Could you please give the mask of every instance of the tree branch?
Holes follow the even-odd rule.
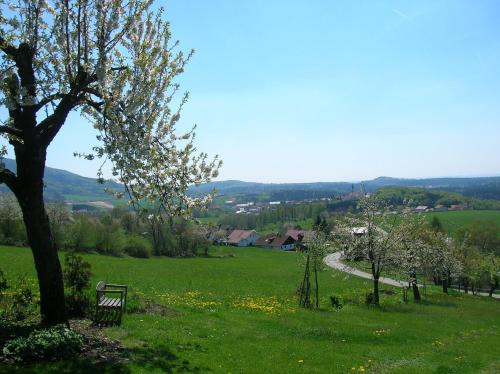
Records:
[[[7,169],[2,166],[0,166],[0,184],[6,184],[14,193],[14,191],[16,187],[17,178],[15,174],[11,171]]]
[[[40,138],[41,144],[47,147],[54,138],[64,123],[70,111],[74,108],[77,99],[76,96],[70,93],[63,96],[60,102],[57,106],[53,113],[44,119],[37,127]]]
[[[48,146],[64,124],[69,113],[72,110],[84,99],[84,95],[80,95],[86,92],[89,88],[88,86],[98,80],[96,75],[89,75],[84,71],[80,71],[77,76],[75,84],[72,87],[70,92],[66,94],[59,94],[61,99],[59,103],[52,114],[44,119],[37,127],[42,146]]]
[[[102,110],[102,106],[106,103],[102,102],[97,102],[87,98],[84,98],[83,101],[88,105],[95,109],[96,111],[101,112]]]
[[[60,93],[56,93],[48,96],[44,98],[34,106],[34,110],[37,111],[44,107],[46,105],[53,101],[60,99],[61,99],[65,96],[64,95]]]
[[[6,42],[6,41],[1,35],[0,38],[0,50],[1,50],[5,53],[10,56],[14,59],[17,55],[18,51],[17,48],[14,47]]]
[[[22,135],[22,131],[18,129],[8,126],[0,126],[0,133],[6,134],[14,136],[19,137]]]

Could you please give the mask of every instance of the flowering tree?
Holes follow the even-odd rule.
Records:
[[[69,113],[78,109],[99,133],[93,153],[80,155],[88,159],[103,158],[111,161],[113,175],[122,181],[134,207],[154,201],[160,209],[168,212],[183,213],[206,202],[206,198],[189,199],[185,193],[188,185],[202,183],[217,175],[220,164],[218,159],[209,160],[205,153],[197,154],[193,143],[194,128],[180,135],[176,129],[181,110],[188,98],[187,93],[177,99],[179,87],[175,77],[182,73],[193,52],[185,54],[178,50],[178,42],[172,42],[168,24],[162,17],[162,10],[153,13],[151,0],[22,0],[11,2],[0,0],[0,69],[1,73],[0,102],[8,111],[0,126],[0,133],[12,145],[17,165],[17,172],[0,166],[0,183],[4,183],[12,190],[20,205],[39,280],[41,316],[44,323],[52,324],[66,321],[62,273],[43,198],[43,182],[47,148],[65,123]],[[6,147],[1,147],[0,156],[6,155]]]
[[[499,288],[500,284],[500,258],[492,254],[489,254],[484,257],[483,262],[484,263],[483,268],[483,275],[485,278],[489,289],[488,293],[491,298],[494,291]]]
[[[395,216],[391,218],[387,213],[386,205],[375,196],[362,198],[359,203],[359,207],[361,211],[361,215],[349,219],[341,225],[337,231],[337,238],[346,258],[367,260],[370,264],[373,281],[373,297],[369,300],[371,304],[379,305],[379,279],[384,269],[394,261],[394,254],[399,233],[396,229],[396,221]]]
[[[432,254],[431,243],[427,238],[435,232],[429,233],[429,227],[424,218],[420,216],[416,217],[410,217],[403,215],[401,219],[401,223],[397,225],[395,236],[399,239],[393,242],[395,246],[394,255],[394,264],[408,276],[408,281],[412,289],[415,303],[421,300],[420,292],[418,286],[417,278],[418,274],[424,272],[428,263],[430,262]]]
[[[462,266],[458,258],[457,249],[457,243],[443,233],[441,232],[434,232],[428,236],[429,242],[431,246],[431,252],[429,258],[429,266],[434,277],[442,283],[443,292],[447,293],[451,278],[460,275],[462,272]]]

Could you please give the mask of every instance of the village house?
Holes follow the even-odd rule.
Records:
[[[253,246],[259,238],[259,236],[255,230],[233,230],[229,235],[227,240],[227,244],[242,247],[249,246]]]
[[[260,238],[254,245],[266,248],[270,248],[280,250],[294,250],[296,241],[292,236],[285,234],[284,235],[278,234],[272,234],[265,237]]]
[[[303,240],[306,232],[303,230],[292,229],[288,229],[285,235],[291,236],[295,241],[299,242]]]
[[[354,227],[350,230],[351,234],[351,235],[358,236],[362,236],[368,234],[368,228],[366,227]]]
[[[418,206],[412,210],[416,213],[420,213],[428,211],[428,206],[426,206],[420,205],[422,206]]]

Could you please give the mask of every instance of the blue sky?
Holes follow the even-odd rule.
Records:
[[[399,177],[463,176],[500,174],[500,3],[496,1],[390,1],[196,0],[163,0],[174,35],[185,49],[195,48],[197,52],[180,81],[183,88],[191,92],[191,99],[183,113],[182,124],[187,127],[198,123],[197,147],[211,154],[219,154],[224,161],[219,180],[232,179],[267,182],[329,181],[368,179],[383,175]],[[94,142],[93,131],[75,115],[49,149],[48,165],[65,169],[89,176],[95,176],[96,164],[75,160],[72,151],[87,151]]]

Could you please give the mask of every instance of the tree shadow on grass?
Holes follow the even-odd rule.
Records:
[[[420,301],[421,306],[422,305],[436,306],[443,307],[447,307],[456,308],[458,305],[457,300],[447,300],[440,298],[442,299],[427,299],[425,298]]]
[[[181,358],[174,354],[166,345],[152,347],[148,346],[124,350],[119,361],[115,362],[111,361],[97,362],[93,360],[81,358],[54,362],[47,362],[35,364],[24,367],[0,366],[0,372],[19,374],[43,373],[54,374],[128,374],[132,372],[132,367],[141,369],[145,372],[149,372],[158,371],[166,373],[197,373],[210,371],[210,369],[193,366],[188,361]]]
[[[49,362],[31,365],[26,367],[0,366],[0,372],[16,374],[30,374],[34,373],[57,374],[74,374],[128,374],[132,372],[124,363],[107,363],[109,362],[94,363],[88,360],[82,359],[73,359],[75,360],[67,361]]]
[[[165,345],[153,346],[155,347],[145,346],[136,348],[125,351],[125,357],[136,366],[138,366],[148,371],[156,370],[158,369],[166,373],[198,373],[202,371],[204,372],[210,370],[207,368],[201,368],[196,366],[192,366],[188,361],[179,357],[171,351],[171,349]]]

